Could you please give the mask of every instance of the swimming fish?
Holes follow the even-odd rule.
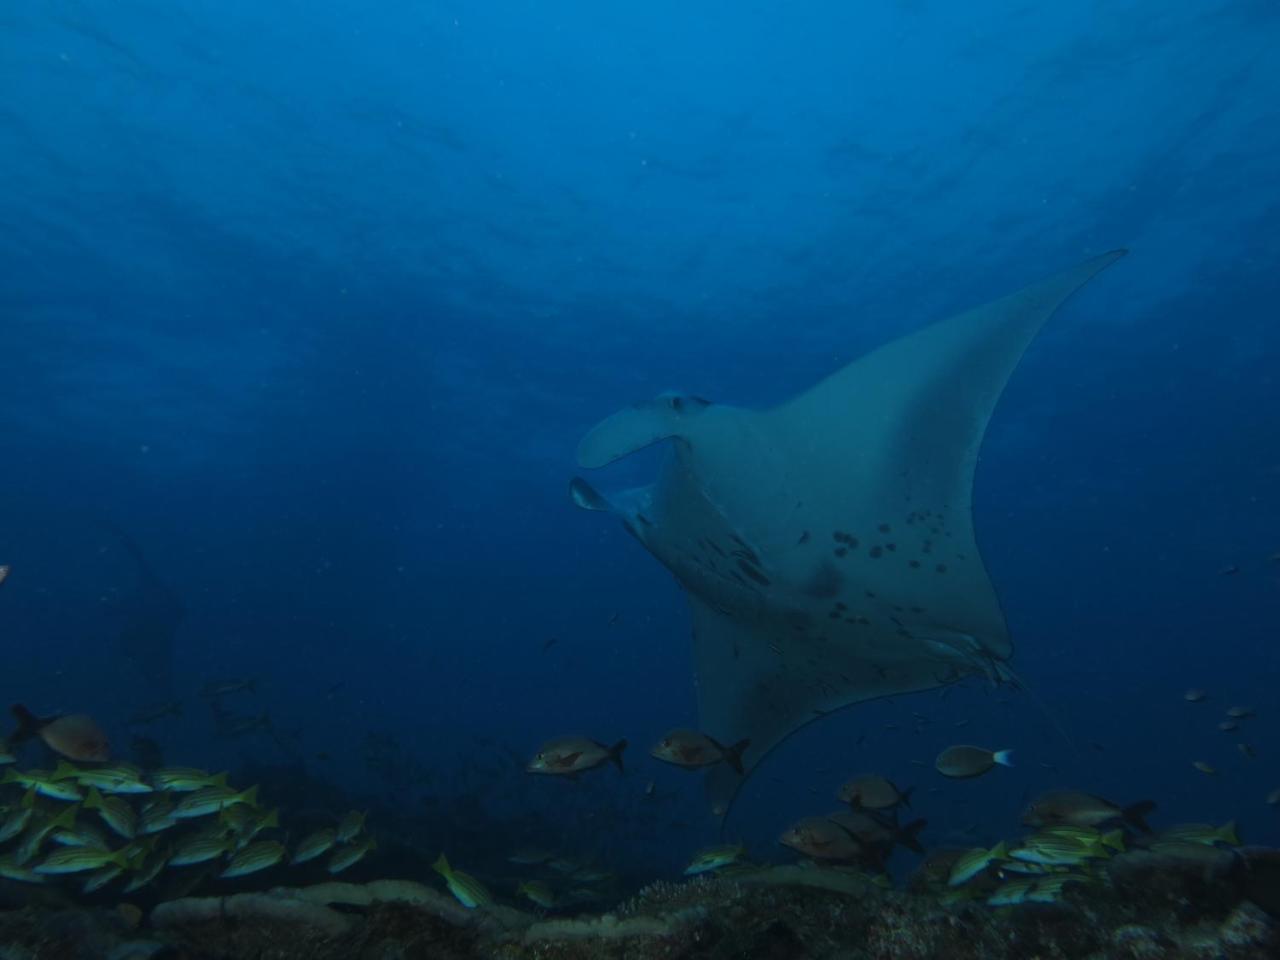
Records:
[[[472,909],[492,901],[492,896],[482,883],[470,875],[451,867],[443,851],[433,864],[433,869],[444,878],[447,888],[463,906]]]
[[[137,815],[129,803],[118,796],[103,796],[95,786],[90,786],[83,804],[84,810],[96,810],[104,823],[121,837],[130,840],[135,839],[138,823]]]
[[[91,717],[82,713],[41,718],[35,715],[22,704],[15,704],[11,709],[18,722],[18,727],[10,738],[10,743],[18,743],[36,736],[58,754],[76,761],[104,762],[110,759],[109,743],[106,736]]]
[[[177,803],[172,812],[173,819],[188,819],[200,817],[219,812],[225,807],[239,803],[257,805],[258,787],[255,785],[242,792],[236,792],[233,788],[222,786],[207,787],[185,796]]]
[[[1099,796],[1077,791],[1061,790],[1046,792],[1031,802],[1022,814],[1022,823],[1029,826],[1044,827],[1062,825],[1096,828],[1109,823],[1124,822],[1144,833],[1152,833],[1144,818],[1155,809],[1155,802],[1142,801],[1123,808]]]
[[[305,863],[318,857],[329,851],[336,844],[336,830],[332,828],[323,828],[310,834],[299,842],[296,848],[291,862],[295,864]]]
[[[1242,706],[1234,706],[1226,709],[1226,714],[1229,718],[1236,719],[1242,719],[1251,718],[1256,715],[1254,708]]]
[[[113,864],[123,867],[128,865],[129,852],[125,849],[115,850],[103,850],[90,847],[80,846],[76,847],[64,847],[51,853],[46,859],[34,868],[35,872],[41,874],[65,874],[97,869],[108,864]]]
[[[223,879],[249,875],[273,866],[282,860],[286,852],[285,847],[279,841],[254,841],[235,854],[220,875]]]
[[[1216,775],[1217,772],[1215,768],[1207,762],[1197,760],[1192,762],[1192,765],[1195,769],[1203,774],[1210,775]]]
[[[649,751],[653,757],[668,763],[690,769],[704,768],[720,762],[726,763],[740,775],[744,772],[742,754],[750,744],[749,740],[743,739],[727,747],[706,734],[691,729],[675,729],[670,731]]]
[[[705,849],[696,853],[684,870],[684,875],[693,876],[722,869],[745,860],[747,853],[746,847],[741,844],[715,846]]]
[[[59,761],[52,776],[53,780],[71,780],[83,787],[95,787],[104,794],[133,794],[153,792],[153,787],[146,782],[140,769],[130,764],[123,763],[85,768],[76,767],[65,761]]]
[[[948,748],[940,753],[935,760],[935,769],[945,776],[952,778],[972,778],[982,775],[998,765],[1012,767],[1012,750],[993,751],[972,745],[956,745]]]
[[[51,799],[70,801],[78,801],[83,799],[83,793],[73,781],[57,780],[49,772],[40,770],[20,771],[9,768],[0,777],[0,784],[15,784]]]
[[[545,743],[527,766],[526,771],[531,773],[573,776],[611,762],[617,766],[620,772],[624,770],[622,754],[627,746],[627,740],[622,739],[610,747],[588,738],[579,736],[568,736],[555,739]]]
[[[837,792],[838,799],[842,802],[869,810],[887,810],[901,806],[910,807],[910,797],[912,789],[901,791],[890,780],[878,775],[862,775],[846,781]]]
[[[209,681],[203,685],[200,692],[202,697],[210,699],[216,699],[234,694],[245,692],[251,693],[256,692],[256,678],[246,678]]]
[[[814,859],[822,860],[851,861],[865,858],[868,852],[862,843],[849,831],[828,817],[816,816],[802,819],[787,829],[779,838],[779,843]]]
[[[368,812],[353,811],[348,812],[340,821],[336,829],[336,842],[345,843],[352,841],[364,828]]]
[[[331,874],[336,874],[345,870],[361,860],[370,852],[376,849],[376,841],[374,837],[367,837],[362,841],[342,847],[336,849],[328,862],[327,871]]]
[[[1196,688],[1186,690],[1183,696],[1186,701],[1194,703],[1202,702],[1206,700],[1207,696],[1206,691]]]
[[[175,847],[168,861],[170,866],[185,866],[205,863],[231,852],[234,840],[225,830],[219,829],[214,831],[206,831],[183,839]]]
[[[157,770],[151,774],[151,779],[156,789],[171,792],[191,792],[210,787],[225,787],[227,783],[227,776],[225,772],[214,775],[197,768],[173,767]]]
[[[1221,843],[1230,846],[1239,846],[1240,842],[1235,821],[1231,820],[1217,827],[1204,823],[1195,823],[1179,824],[1161,831],[1157,839],[1159,841],[1181,841],[1213,846]]]
[[[548,885],[540,881],[532,880],[520,882],[515,890],[517,894],[525,897],[538,906],[547,909],[555,909],[557,902],[554,893]]]
[[[966,851],[957,858],[950,871],[948,878],[948,885],[954,887],[965,883],[985,870],[992,864],[1006,859],[1008,855],[1007,843],[1001,841],[989,849],[975,848]]]

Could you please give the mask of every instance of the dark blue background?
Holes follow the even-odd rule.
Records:
[[[1280,420],[1276,415],[1280,230],[1280,9],[1270,2],[944,3],[932,0],[857,3],[253,2],[11,0],[0,13],[0,463],[0,551],[16,570],[0,597],[4,654],[0,695],[44,710],[91,710],[123,744],[125,716],[155,701],[122,662],[114,639],[132,570],[102,518],[128,529],[189,608],[176,655],[181,694],[219,676],[259,676],[260,692],[236,708],[269,710],[352,791],[378,793],[359,757],[367,731],[391,731],[425,766],[445,772],[472,758],[507,767],[499,743],[525,753],[560,732],[633,740],[630,775],[587,786],[594,803],[620,805],[608,833],[641,836],[626,812],[648,778],[681,795],[648,831],[670,836],[673,856],[712,836],[693,779],[640,756],[667,726],[694,723],[687,611],[671,578],[612,522],[573,510],[565,494],[579,435],[614,409],[671,387],[750,406],[778,402],[880,342],[1118,245],[1134,252],[1069,304],[1032,347],[993,419],[978,474],[978,536],[1017,640],[1016,667],[1077,743],[1073,754],[1030,698],[979,688],[852,709],[804,731],[753,780],[732,830],[767,846],[789,819],[829,808],[843,776],[872,768],[913,784],[935,844],[1007,835],[1025,795],[1056,783],[1160,802],[1162,820],[1241,818],[1247,840],[1280,836],[1265,793],[1280,785],[1279,602]],[[213,767],[279,757],[270,740],[221,741],[198,699],[161,737],[170,761]],[[945,782],[921,762],[956,740],[1017,749],[1018,767],[971,783]],[[498,809],[549,808],[572,786],[508,773],[490,783]],[[1260,707],[1241,735],[1259,754],[1247,761],[1215,723],[1233,702]],[[1187,686],[1206,687],[1210,702],[1185,704]]]

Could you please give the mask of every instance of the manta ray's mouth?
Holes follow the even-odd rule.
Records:
[[[684,587],[692,609],[700,728],[725,742],[748,738],[747,772],[786,737],[817,717],[857,702],[940,686],[977,672],[999,682],[1015,680],[1006,663],[1013,650],[998,599],[980,557],[972,522],[972,485],[978,450],[1000,394],[1032,337],[1070,295],[1125,253],[1113,251],[993,303],[976,308],[884,345],[775,409],[754,412],[671,393],[612,415],[587,433],[578,449],[581,467],[598,467],[665,439],[677,440],[659,482],[620,501],[602,496],[580,478],[571,483],[572,499],[584,509],[614,511]],[[713,809],[726,813],[743,779],[720,764],[707,775]]]

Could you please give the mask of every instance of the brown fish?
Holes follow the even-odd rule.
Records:
[[[0,565],[0,584],[3,584],[11,572],[11,566],[6,564],[7,565]]]
[[[76,714],[43,718],[38,717],[20,703],[10,708],[18,721],[18,728],[10,739],[14,744],[38,736],[48,747],[64,757],[81,762],[102,762],[110,759],[109,743],[105,735],[92,718],[83,714]]]
[[[743,775],[742,753],[751,743],[745,739],[726,747],[706,734],[689,729],[675,729],[668,732],[660,742],[651,749],[651,755],[659,760],[690,769],[706,767],[724,761],[739,775]]]
[[[970,778],[982,775],[997,765],[1012,767],[1012,750],[993,751],[972,745],[956,745],[948,748],[940,753],[935,761],[935,768],[945,776],[953,778]]]
[[[820,816],[806,818],[789,827],[778,840],[781,844],[812,858],[822,860],[858,860],[868,855],[866,849],[849,831],[829,818]]]
[[[1031,802],[1022,815],[1022,824],[1035,827],[1068,826],[1099,828],[1109,823],[1124,822],[1145,833],[1152,832],[1144,819],[1155,807],[1155,802],[1142,801],[1123,808],[1101,797],[1078,791],[1061,790],[1046,793]]]
[[[901,805],[909,808],[912,788],[902,792],[889,779],[876,775],[862,775],[851,779],[840,787],[837,794],[839,800],[856,808],[872,810],[888,810]]]
[[[923,849],[917,837],[928,822],[920,818],[900,828],[894,818],[868,811],[844,810],[827,815],[829,819],[847,831],[865,847],[876,850],[886,855],[895,843],[922,854]]]
[[[526,766],[526,771],[531,773],[573,776],[612,761],[623,772],[622,754],[628,744],[624,738],[610,747],[586,737],[578,736],[567,736],[548,741]]]

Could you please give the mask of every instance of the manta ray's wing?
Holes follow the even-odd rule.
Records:
[[[859,701],[937,686],[979,671],[1000,678],[1012,648],[996,595],[979,555],[971,519],[972,484],[978,449],[999,395],[1030,340],[1062,301],[1123,253],[1117,250],[1023,291],[901,338],[852,363],[793,400],[769,411],[752,412],[671,394],[611,416],[586,435],[578,451],[582,466],[599,466],[660,439],[676,440],[660,480],[619,512],[629,528],[675,575],[689,595],[693,614],[700,727],[717,738],[752,740],[744,759],[749,768],[794,731],[822,714]],[[726,812],[742,780],[727,769],[711,773],[709,789],[718,811]]]

